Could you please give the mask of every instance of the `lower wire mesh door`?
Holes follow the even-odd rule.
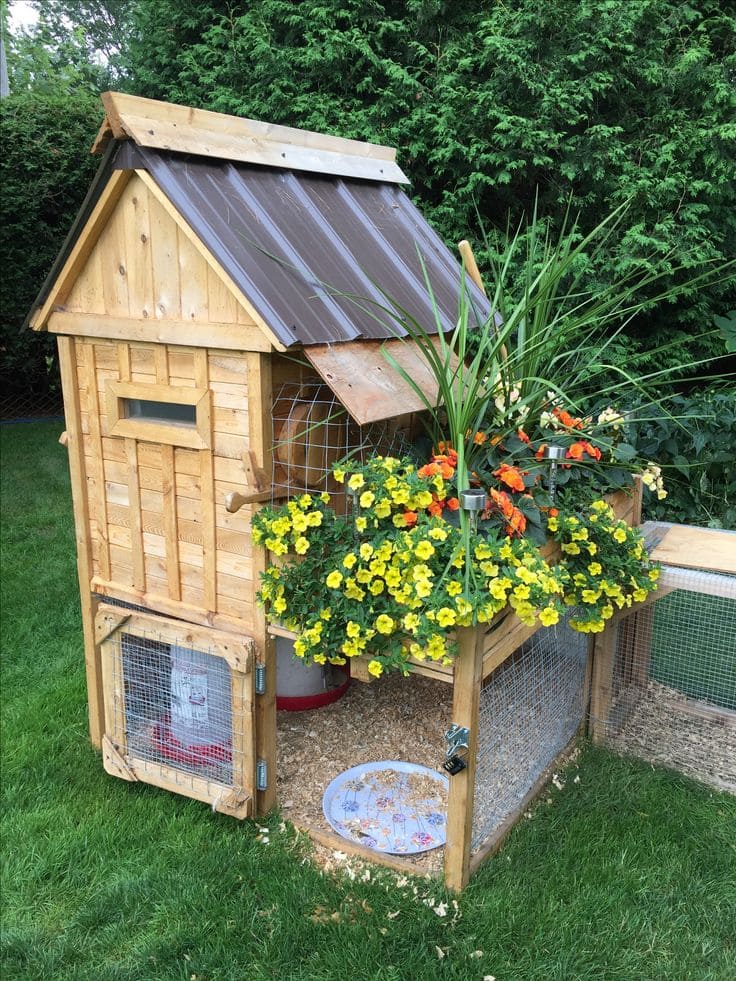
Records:
[[[247,637],[228,634],[190,624],[104,605],[99,609],[96,621],[97,641],[101,649],[105,710],[104,765],[107,772],[127,780],[141,781],[209,803],[214,809],[242,819],[253,814],[255,779],[254,688],[254,641]]]

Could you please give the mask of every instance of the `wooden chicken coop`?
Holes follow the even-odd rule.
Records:
[[[426,269],[444,330],[454,328],[463,268],[400,188],[407,182],[389,148],[109,92],[103,96],[106,117],[93,149],[103,160],[75,223],[29,317],[31,327],[57,334],[73,495],[92,742],[102,749],[106,770],[122,779],[143,781],[211,803],[213,808],[240,818],[265,813],[277,802],[276,645],[254,596],[269,556],[251,542],[250,521],[256,507],[304,490],[329,489],[329,467],[348,452],[401,452],[402,440],[424,406],[380,352],[385,345],[432,400],[437,394],[433,379],[398,318],[389,323],[381,313],[388,294],[429,330],[436,318],[424,278]],[[419,680],[452,692],[452,722],[470,731],[468,764],[450,783],[444,875],[458,889],[527,801],[543,773],[579,726],[585,707],[587,648],[561,634],[552,646],[510,616],[482,631],[464,630],[455,673]],[[482,717],[501,718],[501,701],[512,713],[530,666],[560,688],[554,715],[529,708],[544,730],[525,722],[531,761],[521,776],[507,766],[504,809],[495,807],[501,792],[483,776],[483,766],[497,751]],[[489,317],[489,303],[477,284],[464,283],[480,319]],[[630,521],[638,520],[636,501],[623,500]],[[473,798],[482,799],[485,816],[480,822]]]

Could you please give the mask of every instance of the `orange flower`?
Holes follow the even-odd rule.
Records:
[[[441,440],[438,444],[438,453],[433,456],[433,459],[440,455],[445,455],[448,461],[453,467],[457,465],[457,452],[447,443]]]
[[[460,505],[459,500],[455,497],[453,497],[448,499],[446,503],[448,508],[452,511],[457,511]]]
[[[523,491],[525,488],[522,472],[516,467],[510,466],[506,464],[501,464],[500,467],[492,474],[511,489],[517,491]]]
[[[433,500],[427,509],[430,515],[437,517],[441,516],[443,509],[443,504],[437,500]]]
[[[564,427],[571,429],[583,429],[583,423],[581,419],[574,417],[566,411],[556,406],[553,410],[553,414],[560,422]]]
[[[576,460],[582,460],[584,452],[594,460],[601,460],[601,451],[586,441],[579,441],[571,445],[565,456]]]
[[[559,511],[557,508],[551,507],[547,510],[548,517],[556,517],[559,515]]]
[[[503,437],[499,434],[497,434],[492,437],[491,438],[491,446],[495,446],[501,443]]]
[[[529,437],[521,427],[517,431],[517,436],[520,440],[526,444],[529,444],[531,441]]]
[[[498,491],[492,488],[490,491],[490,495],[493,502],[505,517],[510,517],[514,509],[513,503],[506,493],[502,491]]]
[[[486,442],[488,438],[488,434],[484,432],[479,431],[474,434],[473,441],[475,445],[482,445]]]
[[[520,510],[516,508],[513,508],[513,513],[508,519],[506,529],[507,533],[511,535],[517,534],[522,535],[525,530],[527,522],[526,518]]]
[[[432,462],[423,466],[417,471],[417,475],[421,478],[427,478],[435,476],[440,473],[440,468],[438,464],[434,462]]]
[[[544,442],[535,453],[535,459],[540,462],[544,457],[544,453],[547,446]]]
[[[415,511],[405,511],[403,516],[404,518],[405,527],[410,528],[417,524],[418,517]]]

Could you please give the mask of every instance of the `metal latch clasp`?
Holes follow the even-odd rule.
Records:
[[[445,733],[445,738],[447,746],[443,768],[452,776],[466,769],[469,746],[470,730],[466,727],[462,727],[453,723]]]

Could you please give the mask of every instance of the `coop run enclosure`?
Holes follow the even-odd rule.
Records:
[[[591,710],[591,730],[594,738],[625,754],[637,756],[649,762],[674,768],[718,789],[736,793],[736,533],[655,524],[647,529],[653,551],[664,563],[658,589],[647,604],[618,618],[596,644],[596,669]]]

